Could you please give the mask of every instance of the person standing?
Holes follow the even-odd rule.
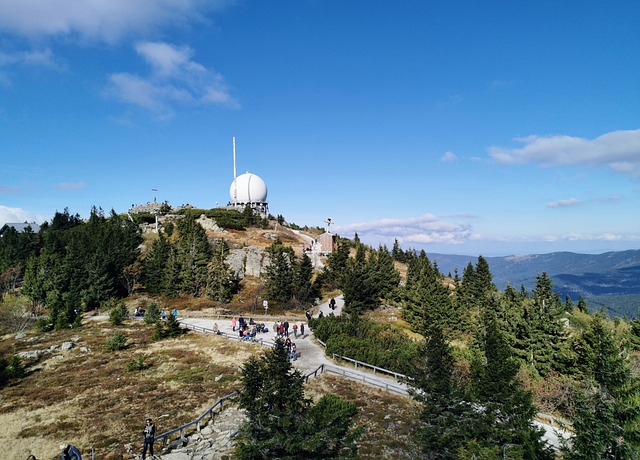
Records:
[[[298,336],[297,331],[298,333],[298,327],[296,323],[294,323],[293,326],[294,337],[297,338]]]
[[[300,326],[300,333],[302,338],[304,338],[304,332],[305,328],[304,323],[301,323]]]
[[[144,438],[143,441],[142,460],[146,460],[147,449],[152,458],[154,457],[153,449],[153,445],[155,440],[155,425],[150,417],[146,420],[146,424],[143,433]]]
[[[61,460],[83,460],[80,452],[76,446],[65,443],[60,444],[61,452]]]
[[[231,321],[233,333],[234,332],[236,331],[236,324],[237,320],[235,316],[234,316]]]

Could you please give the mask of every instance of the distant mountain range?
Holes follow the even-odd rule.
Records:
[[[628,250],[594,255],[565,252],[523,256],[485,257],[489,265],[495,285],[502,291],[509,284],[519,289],[522,284],[529,293],[534,288],[537,274],[545,272],[552,278],[555,290],[561,294],[563,300],[568,294],[574,302],[581,296],[585,299],[592,310],[606,307],[611,316],[637,317],[640,306],[640,250]],[[460,255],[428,254],[431,261],[435,261],[443,274],[453,273],[457,267],[460,277],[469,262],[475,265],[478,257]]]

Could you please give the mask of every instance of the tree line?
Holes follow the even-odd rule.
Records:
[[[568,297],[563,302],[546,273],[539,273],[532,293],[509,286],[501,293],[493,283],[488,263],[481,255],[460,274],[444,276],[424,252],[391,250],[381,245],[377,250],[360,244],[356,237],[355,242],[341,241],[337,251],[328,258],[328,265],[320,279],[344,291],[346,318],[326,317],[312,322],[315,330],[333,351],[339,347],[341,354],[366,361],[357,354],[362,353],[393,370],[406,373],[413,378],[416,399],[423,405],[418,441],[426,459],[501,458],[539,459],[554,458],[554,454],[542,440],[542,432],[534,426],[533,419],[538,411],[548,412],[567,421],[574,435],[561,449],[565,459],[640,459],[640,381],[638,377],[640,320],[609,319],[605,310],[590,313],[582,298],[576,306]],[[371,323],[361,315],[384,304],[397,307],[412,330],[425,338],[416,342],[405,334],[404,341],[393,340],[389,328]],[[403,282],[393,262],[399,263],[407,269]],[[400,360],[387,359],[384,354],[405,357]]]

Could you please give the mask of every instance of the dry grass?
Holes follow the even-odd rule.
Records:
[[[93,447],[101,459],[127,459],[123,445],[127,443],[141,444],[140,432],[146,416],[156,418],[159,433],[192,420],[222,396],[240,387],[239,368],[245,360],[259,349],[257,345],[235,343],[220,337],[191,333],[177,339],[151,343],[152,327],[140,322],[130,322],[118,329],[128,337],[128,350],[116,352],[107,351],[104,344],[116,329],[106,321],[88,320],[82,328],[40,335],[33,332],[26,337],[38,337],[34,342],[16,341],[6,338],[1,343],[2,350],[14,352],[31,349],[44,349],[78,337],[78,346],[71,350],[54,352],[43,356],[29,367],[29,374],[14,385],[4,388],[0,394],[0,423],[4,428],[0,433],[0,441],[5,447],[3,458],[26,458],[31,452],[40,459],[59,458],[58,447],[61,441],[77,444],[86,453]],[[126,370],[129,360],[140,355],[149,366],[146,370],[130,372]],[[87,347],[90,351],[80,351],[80,347]]]
[[[324,394],[331,393],[336,394],[349,401],[355,403],[358,409],[355,425],[364,428],[359,444],[359,457],[363,459],[379,459],[383,458],[406,459],[420,458],[420,453],[414,442],[416,425],[415,421],[419,417],[420,407],[417,403],[409,398],[397,395],[373,388],[358,382],[341,378],[330,374],[324,374],[317,378],[309,380],[305,388],[307,396],[317,399]]]

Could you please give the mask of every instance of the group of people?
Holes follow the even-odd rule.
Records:
[[[305,330],[305,325],[302,321],[298,327],[297,323],[290,324],[287,320],[284,321],[276,321],[273,326],[273,329],[277,337],[289,337],[289,332],[290,326],[294,334],[294,337],[297,338],[299,333],[302,339],[304,338]]]
[[[257,323],[250,317],[248,323],[241,315],[239,318],[233,317],[231,323],[232,321],[232,328],[234,332],[237,330],[240,338],[243,340],[256,340],[257,333],[263,333],[268,332],[268,329],[264,323]]]
[[[291,341],[290,337],[287,336],[284,343],[288,354],[290,359],[293,361],[297,360],[298,356],[298,353],[297,348],[295,343]]]

